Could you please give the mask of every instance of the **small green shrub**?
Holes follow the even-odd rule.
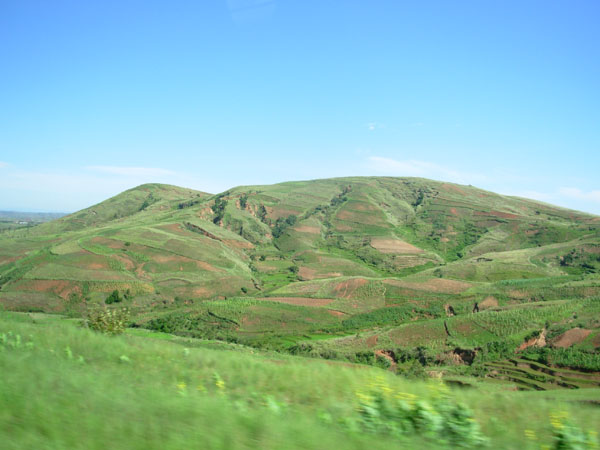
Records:
[[[84,324],[90,329],[107,334],[116,335],[123,333],[127,325],[130,314],[127,308],[112,309],[104,308],[95,308],[87,311]]]
[[[120,295],[118,290],[114,290],[105,300],[105,303],[108,304],[118,303],[122,302],[123,298]]]

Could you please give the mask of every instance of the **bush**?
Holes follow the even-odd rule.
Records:
[[[360,402],[358,409],[360,416],[359,422],[365,431],[376,433],[395,435],[399,437],[414,434],[418,434],[424,438],[441,445],[455,447],[480,447],[486,444],[487,440],[481,432],[479,426],[470,409],[463,405],[455,402],[448,397],[442,396],[431,401],[421,400],[410,394],[404,394],[390,395],[389,390],[385,388],[373,390],[366,394],[358,394]]]
[[[105,299],[105,303],[108,304],[118,303],[122,302],[123,298],[120,295],[118,291],[119,290],[115,290]]]
[[[88,311],[84,322],[87,327],[92,330],[108,334],[115,335],[123,333],[127,325],[129,318],[129,310],[126,308],[115,309],[101,308],[95,308]]]

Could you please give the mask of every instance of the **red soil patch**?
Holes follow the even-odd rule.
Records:
[[[342,276],[342,273],[338,272],[320,273],[315,269],[310,268],[304,266],[300,267],[298,274],[301,278],[308,281],[315,279],[332,278]]]
[[[367,346],[370,348],[371,348],[377,345],[378,340],[378,336],[376,335],[372,335],[374,336],[370,336],[366,341]]]
[[[337,231],[346,231],[348,232],[353,231],[353,228],[347,225],[341,224],[337,224],[336,223],[335,228]]]
[[[544,329],[540,334],[539,336],[531,338],[532,339],[527,340],[521,344],[517,350],[517,352],[519,352],[533,346],[540,347],[545,347],[547,343],[546,340],[546,330]]]
[[[250,249],[255,248],[253,244],[247,241],[243,241],[235,239],[226,239],[222,241],[228,246],[233,248],[244,249]]]
[[[301,225],[302,226],[297,226],[293,228],[295,231],[304,233],[315,234],[320,234],[321,231],[320,228],[315,226]]]
[[[303,266],[299,268],[298,275],[304,280],[310,280],[308,281],[315,279],[317,272],[315,269],[308,268],[308,267]]]
[[[111,258],[115,259],[122,263],[126,270],[133,270],[135,267],[135,263],[130,259],[122,255],[112,255]]]
[[[451,208],[450,211],[450,213],[456,216],[458,216],[458,212],[457,212],[456,208]]]
[[[17,260],[18,258],[18,257],[3,255],[1,256],[0,257],[0,265],[5,264],[7,264]]]
[[[375,353],[376,357],[378,356],[387,359],[390,363],[390,365],[389,370],[395,372],[395,371],[397,364],[394,360],[390,352],[382,350],[376,350]]]
[[[269,301],[279,302],[289,304],[301,306],[325,306],[333,302],[335,299],[310,298],[300,297],[268,297],[264,298],[256,298],[256,300]]]
[[[197,288],[194,288],[192,292],[196,296],[203,298],[208,298],[215,294],[213,292],[206,288],[200,287]]]
[[[353,203],[350,207],[350,209],[363,212],[377,211],[378,209],[377,207],[368,203]]]
[[[454,192],[462,195],[466,195],[466,193],[464,190],[457,186],[445,183],[441,185],[441,188],[448,192]]]
[[[445,293],[456,294],[464,292],[472,286],[471,283],[460,281],[438,278],[433,278],[423,282],[410,282],[391,279],[385,280],[385,283],[395,286],[409,289],[426,291],[440,293]]]
[[[298,215],[302,212],[296,210],[277,207],[277,206],[272,207],[268,206],[264,206],[267,212],[267,217],[271,219],[276,220],[279,218],[286,218],[291,215]]]
[[[114,249],[119,249],[123,248],[124,243],[120,241],[112,239],[101,237],[95,237],[91,239],[91,243],[102,245],[109,248]]]
[[[334,293],[336,297],[341,298],[351,298],[355,291],[360,287],[368,283],[368,280],[361,278],[356,278],[341,282],[336,285],[334,289]]]
[[[567,331],[559,336],[552,342],[552,346],[555,347],[567,348],[584,340],[590,335],[592,331],[590,330],[578,328],[574,328]]]
[[[371,241],[371,246],[382,253],[409,254],[414,254],[423,253],[423,250],[408,243],[398,239],[392,238],[373,238]]]
[[[22,280],[19,284],[19,290],[26,290],[42,292],[50,292],[66,300],[73,293],[81,294],[81,288],[76,284],[72,282],[64,280]]]
[[[498,301],[495,297],[491,296],[487,296],[483,301],[479,303],[479,308],[481,309],[485,309],[498,306]]]
[[[328,313],[334,316],[341,317],[346,316],[347,314],[343,312],[335,310],[327,310]]]
[[[169,263],[173,262],[178,263],[193,263],[200,269],[201,269],[213,272],[218,271],[223,271],[220,269],[218,269],[206,262],[192,259],[187,257],[171,254],[165,254],[161,255],[157,255],[152,257],[152,261],[159,263]]]

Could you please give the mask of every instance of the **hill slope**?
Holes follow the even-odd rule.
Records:
[[[468,186],[411,178],[354,177],[233,188],[216,196],[166,185],[143,185],[75,214],[22,232],[0,237],[0,303],[9,309],[80,314],[93,304],[102,303],[113,290],[120,291],[138,326],[199,337],[212,337],[354,360],[357,354],[386,355],[396,364],[400,360],[396,353],[427,344],[431,361],[450,361],[455,348],[481,349],[496,342],[510,343],[502,355],[514,350],[533,333],[561,333],[577,327],[585,330],[585,339],[572,343],[584,350],[600,347],[597,322],[583,311],[595,311],[596,303],[584,303],[600,293],[600,217],[519,198],[507,197]],[[552,305],[551,300],[564,305],[532,318],[527,315],[527,305],[542,302],[539,312]],[[493,331],[482,320],[498,323],[521,320],[522,326]],[[475,319],[471,312],[492,309],[495,315]],[[575,323],[569,313],[580,309],[582,319]],[[343,337],[365,332],[361,340]]]

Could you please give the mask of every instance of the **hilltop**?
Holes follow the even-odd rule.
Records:
[[[192,337],[213,338],[295,353],[398,367],[413,361],[459,376],[474,361],[482,364],[513,357],[522,346],[539,362],[600,371],[594,352],[600,345],[597,296],[600,292],[600,217],[521,198],[503,196],[473,187],[415,178],[352,177],[234,188],[215,195],[167,185],[142,185],[84,210],[33,228],[0,237],[0,303],[9,310],[51,312],[79,316],[95,304],[102,304],[115,289],[131,311],[133,325]],[[528,388],[558,385],[563,381],[550,377],[540,386],[526,380],[516,367],[487,367],[483,371]],[[533,345],[541,335],[549,345]]]

